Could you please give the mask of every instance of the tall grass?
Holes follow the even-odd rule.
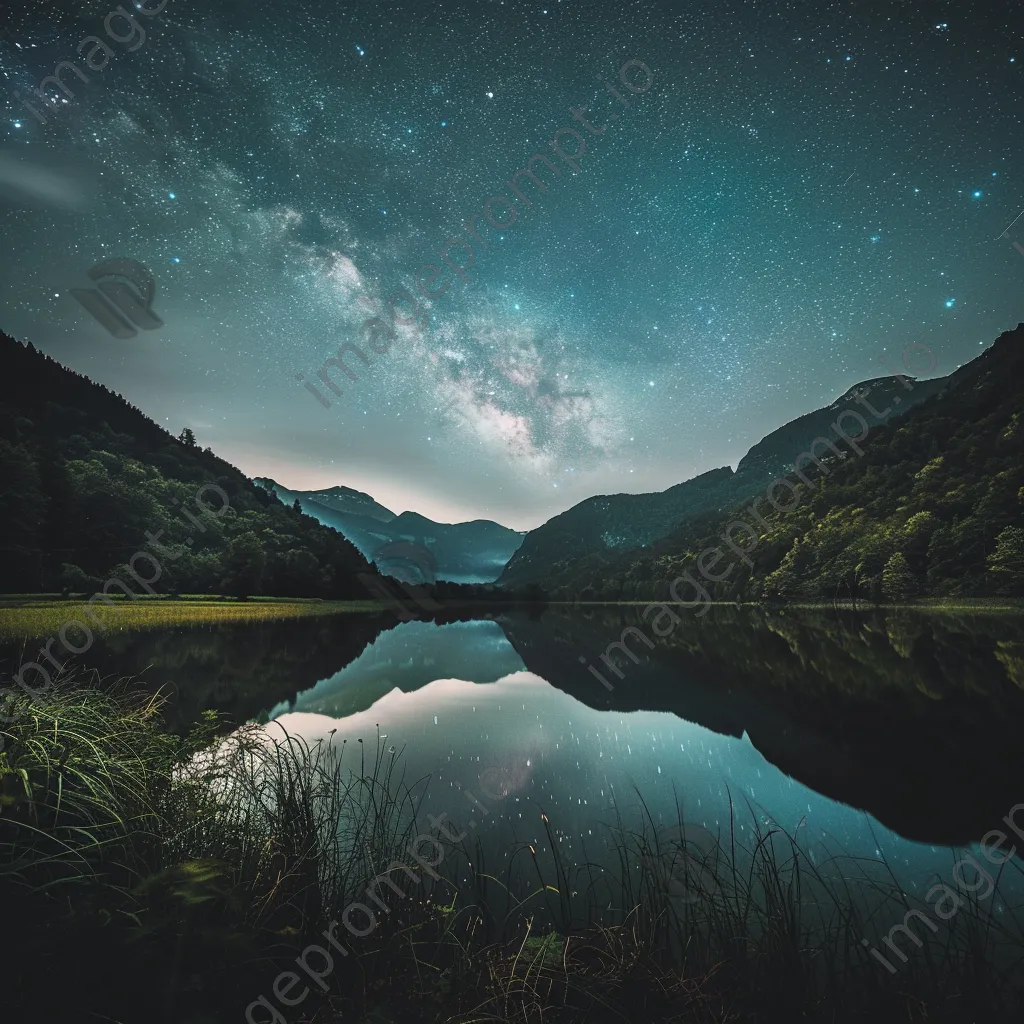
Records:
[[[98,689],[95,678],[77,684],[67,678],[58,681],[45,700],[30,701],[27,696],[5,703],[5,712],[14,723],[0,726],[5,749],[0,754],[0,802],[3,830],[0,834],[0,880],[21,884],[45,874],[47,887],[103,875],[112,862],[127,870],[125,855],[161,824],[159,805],[169,788],[167,770],[175,743],[159,726],[160,698],[134,689],[123,679]]]
[[[1016,909],[998,891],[986,902],[971,899],[935,933],[918,928],[925,945],[891,975],[869,953],[914,905],[885,864],[841,856],[813,863],[797,836],[760,822],[750,807],[738,808],[712,848],[692,843],[680,805],[677,829],[658,828],[649,812],[637,822],[611,821],[578,864],[559,857],[558,824],[537,808],[547,847],[516,838],[500,869],[487,863],[485,845],[473,834],[446,846],[436,879],[422,873],[408,854],[408,842],[422,829],[417,811],[429,780],[405,778],[400,751],[377,744],[317,742],[250,726],[218,741],[212,714],[184,740],[169,736],[160,727],[160,699],[132,692],[123,681],[107,687],[59,681],[47,702],[9,712],[0,764],[0,866],[5,932],[18,951],[4,960],[5,1020],[242,1021],[246,1005],[272,990],[273,978],[354,901],[368,903],[367,888],[394,864],[408,865],[381,894],[377,927],[360,939],[340,933],[351,955],[337,958],[329,989],[281,1011],[290,1024],[338,1019],[389,1022],[577,1021],[760,1022],[932,1021],[953,1024],[1020,1019],[1024,942]],[[1018,884],[1021,865],[1011,861],[1003,870]]]
[[[370,758],[361,739],[350,754],[346,742],[337,747],[325,742],[309,743],[274,724],[265,728],[247,725],[225,740],[201,750],[175,772],[173,819],[183,825],[165,852],[172,859],[193,856],[195,851],[234,866],[234,885],[246,889],[250,927],[313,935],[328,924],[330,908],[342,908],[359,896],[377,873],[376,865],[412,838],[415,820],[413,795],[400,768],[396,751],[386,751],[379,740]]]

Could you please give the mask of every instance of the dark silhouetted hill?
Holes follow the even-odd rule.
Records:
[[[900,602],[920,597],[1024,597],[1024,326],[1002,334],[991,348],[931,388],[926,399],[899,418],[875,426],[860,444],[861,455],[849,445],[817,466],[808,462],[803,481],[793,473],[793,455],[801,449],[795,434],[786,475],[795,489],[779,491],[779,501],[791,511],[778,511],[762,500],[759,521],[750,510],[751,493],[714,515],[693,518],[649,548],[581,559],[570,569],[539,580],[551,596],[606,600],[665,598],[671,582],[688,572],[699,580],[698,557],[703,550],[721,548],[724,557],[712,570],[721,582],[701,581],[713,600],[785,600],[828,599]],[[730,522],[745,522],[751,534],[734,527],[732,534],[747,551],[745,560],[724,544],[724,530]],[[757,460],[762,467],[785,466],[763,453]],[[885,400],[894,402],[900,392],[892,390]]]
[[[0,479],[0,584],[5,592],[94,591],[139,550],[155,553],[162,573],[152,588],[161,593],[181,592],[366,598],[367,592],[355,574],[374,570],[350,542],[312,517],[297,513],[208,449],[174,437],[118,395],[27,346],[0,333]],[[195,496],[205,484],[204,502],[218,515],[202,515]],[[139,574],[150,577],[154,571],[143,558]],[[201,529],[186,517],[185,510],[198,519]],[[227,510],[221,514],[222,494],[227,496]]]

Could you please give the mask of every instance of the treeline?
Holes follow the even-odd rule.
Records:
[[[917,597],[1024,596],[1024,324],[1000,337],[993,347],[958,373],[948,392],[931,398],[894,423],[873,428],[861,444],[863,455],[848,451],[805,469],[809,482],[788,478],[794,489],[778,498],[791,511],[778,511],[762,500],[759,520],[744,506],[702,517],[656,545],[613,559],[595,555],[579,564],[570,584],[552,590],[552,596],[597,600],[644,600],[665,595],[672,581],[689,572],[714,600],[777,600],[826,599],[900,601]],[[727,526],[738,520],[750,525],[750,535],[735,528],[731,536],[744,538],[731,550],[723,538]],[[717,547],[724,556],[717,563],[706,553]]]
[[[138,551],[153,556],[136,559],[140,576],[153,577],[152,558],[159,561],[160,578],[153,587],[161,593],[221,593],[238,596],[254,594],[335,598],[366,597],[366,588],[356,575],[376,572],[347,539],[251,483],[239,470],[197,444],[189,430],[176,439],[119,396],[27,346],[0,333],[0,361],[4,385],[0,409],[0,586],[6,592],[93,591],[118,574]]]
[[[426,601],[419,602],[421,608],[429,613],[434,610],[431,606],[432,601],[445,602],[452,604],[517,604],[544,605],[549,601],[548,595],[539,584],[533,583],[518,587],[499,586],[493,583],[479,584],[458,583],[442,580],[427,584],[416,585],[410,590],[407,585],[389,578],[386,582],[389,591],[380,590],[381,599],[388,603],[394,603],[395,598],[408,604],[410,596],[412,606],[417,605],[416,594],[426,595]],[[384,595],[396,595],[392,599]]]

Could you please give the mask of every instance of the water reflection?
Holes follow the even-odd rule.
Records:
[[[615,870],[611,828],[671,830],[681,821],[727,838],[732,823],[742,844],[757,825],[778,824],[801,841],[816,866],[884,857],[908,893],[922,898],[938,876],[947,876],[956,855],[948,847],[975,842],[1024,796],[1024,779],[1015,729],[1024,723],[1024,703],[1014,675],[1021,626],[1014,620],[860,617],[843,621],[811,615],[721,614],[626,663],[622,683],[609,693],[581,665],[578,652],[599,650],[637,618],[637,609],[617,608],[585,618],[552,608],[540,621],[517,617],[458,624],[409,623],[383,634],[354,663],[274,711],[278,725],[294,733],[339,744],[380,741],[401,751],[408,779],[422,780],[421,811],[448,819],[475,844],[477,863],[501,876],[527,843],[535,849],[545,872],[551,872],[551,842],[569,867],[596,864]]]
[[[731,736],[747,736],[772,764],[831,798],[865,809],[897,833],[925,842],[967,843],[1000,826],[1002,816],[1024,797],[1024,622],[1018,617],[887,612],[853,615],[797,610],[776,611],[719,609],[702,620],[689,619],[651,649],[633,643],[637,664],[617,654],[624,678],[609,692],[578,662],[581,650],[592,661],[631,624],[646,627],[638,608],[603,608],[581,615],[552,608],[541,624],[516,619],[505,624],[508,637],[532,670],[584,702],[600,708],[664,710]]]
[[[236,723],[263,715],[277,703],[311,687],[357,657],[374,638],[397,623],[395,616],[356,614],[272,621],[177,627],[168,629],[116,630],[96,634],[95,642],[86,654],[66,659],[79,678],[95,672],[104,678],[130,677],[154,691],[161,690],[171,697],[167,715],[170,726],[180,732],[197,720],[203,709],[214,708]],[[18,643],[0,643],[0,678],[8,678],[36,647]]]
[[[393,690],[411,692],[437,679],[458,678],[484,683],[525,668],[524,663],[498,624],[491,621],[453,622],[443,626],[430,622],[408,622],[381,634],[357,658],[291,701],[280,703],[271,710],[271,718],[287,710],[310,712],[341,717],[359,712]]]
[[[477,773],[488,768],[510,773],[512,822],[534,841],[541,809],[556,821],[564,848],[575,850],[602,816],[639,814],[638,788],[657,823],[671,821],[677,796],[694,822],[713,829],[723,821],[729,798],[748,800],[757,815],[825,837],[857,852],[874,853],[863,811],[881,825],[877,849],[906,856],[895,835],[935,846],[976,842],[1024,797],[1024,622],[1018,617],[890,612],[839,615],[829,612],[716,609],[701,620],[687,618],[667,637],[610,654],[622,673],[610,692],[587,671],[630,624],[647,629],[639,607],[550,608],[537,617],[502,614],[465,621],[400,623],[389,615],[357,615],[116,634],[99,638],[84,662],[104,675],[135,675],[174,694],[170,723],[181,730],[209,706],[237,721],[266,716],[343,737],[374,739],[378,722],[391,743],[404,747],[412,770],[431,777],[428,799],[488,831],[501,815],[473,805],[467,791],[483,802]],[[0,650],[5,665],[19,664],[20,646]]]
[[[618,655],[624,678],[609,692],[580,664],[581,651],[592,661],[631,623],[642,622],[639,609],[604,608],[585,614],[552,607],[540,620],[514,616],[465,624],[408,623],[381,634],[359,658],[272,712],[313,712],[339,719],[372,707],[371,719],[394,731],[391,715],[442,719],[443,688],[427,684],[452,679],[487,685],[460,690],[459,702],[444,708],[445,731],[415,737],[424,770],[468,755],[475,712],[460,705],[485,706],[484,688],[525,668],[569,704],[546,706],[542,714],[561,720],[585,708],[604,713],[665,712],[671,730],[700,728],[718,752],[713,773],[720,784],[742,782],[758,794],[758,773],[774,772],[838,803],[865,810],[894,833],[930,844],[965,844],[979,839],[1024,797],[1024,750],[1017,731],[1024,725],[1024,693],[1020,686],[1024,630],[1018,619],[909,613],[837,617],[826,613],[724,611],[686,624],[651,650],[635,644],[636,664]],[[492,743],[524,744],[525,727],[494,724]],[[677,784],[700,776],[697,765],[673,763],[661,772]],[[571,742],[588,758],[596,739],[576,731]],[[644,748],[644,772],[659,744],[632,744],[623,756]],[[793,809],[780,798],[762,802],[769,816]],[[421,690],[418,700],[407,703],[400,696]],[[580,792],[594,792],[592,780],[580,782]],[[438,746],[438,736],[448,737],[448,748]]]
[[[562,861],[574,869],[593,863],[614,870],[613,828],[670,830],[681,820],[728,840],[733,814],[738,842],[750,842],[755,824],[776,823],[798,836],[814,863],[822,865],[835,855],[887,859],[908,891],[923,898],[936,873],[948,874],[953,857],[947,848],[908,842],[858,809],[824,797],[771,764],[748,739],[720,734],[667,712],[598,710],[584,705],[531,672],[520,671],[484,685],[458,679],[440,679],[407,693],[394,689],[365,710],[341,719],[303,711],[281,714],[276,723],[294,735],[341,744],[382,742],[400,751],[408,781],[429,779],[419,791],[421,815],[442,816],[477,845],[478,862],[501,878],[523,844],[534,846],[546,877],[553,873],[550,846],[542,815],[547,815]]]

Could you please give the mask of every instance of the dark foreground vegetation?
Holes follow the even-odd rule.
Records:
[[[8,711],[15,724],[0,726],[0,884],[3,891],[4,1021],[242,1022],[251,1006],[249,1020],[298,1022],[643,1021],[688,1022],[1002,1021],[1021,1019],[1024,945],[1011,899],[970,900],[934,934],[917,926],[925,946],[892,974],[873,960],[862,939],[874,946],[912,908],[884,866],[843,859],[813,865],[794,838],[735,811],[736,826],[713,848],[683,852],[641,821],[612,823],[601,841],[619,865],[616,872],[558,859],[557,823],[529,804],[542,823],[547,848],[520,843],[500,866],[487,864],[477,849],[439,837],[446,853],[433,880],[405,852],[417,833],[437,835],[415,813],[422,780],[404,779],[400,752],[354,744],[341,751],[292,739],[272,746],[253,727],[217,747],[218,724],[211,714],[185,739],[168,734],[161,723],[160,700],[121,683],[111,688],[63,680],[43,703]],[[397,863],[381,896],[388,910],[362,939],[335,932],[349,952],[302,1002],[287,1007],[273,997],[273,981],[354,902],[365,902],[372,882]],[[1000,871],[1000,887],[1019,891],[1020,865],[1013,859]]]

